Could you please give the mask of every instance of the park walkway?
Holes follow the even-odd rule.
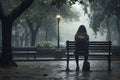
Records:
[[[91,70],[92,71],[86,72],[85,72],[81,70],[78,72],[79,71],[75,71],[75,61],[70,61],[70,70],[71,68],[70,72],[67,72],[65,71],[66,67],[66,61],[41,61],[25,62],[17,62],[18,66],[17,68],[3,68],[5,69],[0,68],[0,80],[120,80],[120,61],[118,60],[116,60],[112,61],[112,71],[107,71],[107,61],[104,60],[100,61],[90,60]],[[83,61],[82,60],[78,63],[80,64],[80,69],[81,69]]]

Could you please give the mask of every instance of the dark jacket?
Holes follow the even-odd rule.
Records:
[[[89,36],[85,33],[81,33],[83,34],[77,33],[76,32],[75,39],[76,43],[75,54],[80,55],[88,55],[88,50],[89,44],[88,46]]]

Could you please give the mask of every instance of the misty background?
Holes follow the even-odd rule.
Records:
[[[99,33],[98,31],[97,36],[90,26],[90,20],[87,14],[84,13],[83,6],[79,5],[80,4],[76,4],[72,6],[72,11],[78,12],[80,16],[79,15],[79,20],[75,21],[66,21],[63,19],[61,20],[60,25],[61,29],[60,30],[60,34],[61,42],[64,43],[66,42],[64,41],[70,40],[74,40],[74,36],[76,33],[80,25],[85,25],[87,30],[88,36],[89,34],[90,41],[106,41],[106,33],[103,34],[105,35],[101,35],[100,31]]]
[[[76,4],[72,6],[71,9],[73,12],[77,12],[77,15],[79,15],[79,20],[71,20],[73,21],[65,20],[62,16],[61,14],[61,18],[62,17],[60,21],[60,44],[63,46],[65,46],[65,42],[68,40],[74,40],[74,36],[78,29],[80,25],[85,25],[87,30],[88,35],[89,33],[90,41],[104,41],[106,40],[106,36],[105,32],[104,35],[101,35],[98,31],[97,36],[90,26],[90,20],[87,14],[85,14],[84,10],[82,5]],[[23,37],[23,36],[25,32],[29,35],[30,35],[30,33],[27,29],[27,31],[24,29],[22,28],[26,28],[20,24],[18,24],[16,28],[17,28],[18,31],[13,30],[12,33],[13,33],[13,36],[17,34],[19,34],[19,36]],[[17,42],[16,46],[22,44],[24,46],[25,46],[25,43],[23,39],[23,42],[21,43],[22,42],[18,40],[18,44]],[[57,37],[56,38],[56,39],[53,39],[52,43],[55,45],[57,45],[57,41]],[[36,35],[39,37],[36,41],[37,44],[40,40],[41,35]],[[21,18],[20,23],[24,22],[24,18],[23,21]],[[0,33],[1,35],[2,30],[1,32],[1,26],[0,27]],[[15,44],[14,40],[12,44],[15,45]],[[2,43],[0,40],[0,47]],[[56,25],[56,29],[57,27],[57,23],[54,25]],[[25,24],[23,24],[26,26],[29,26]],[[0,37],[0,39],[2,39],[1,36]],[[57,33],[56,35],[53,36],[57,36]],[[29,42],[29,41],[28,39],[28,44]],[[57,22],[57,20],[55,21]],[[16,27],[13,28],[14,29]],[[29,39],[29,37],[27,38]],[[19,39],[18,37],[17,39]],[[22,38],[24,39],[26,38]],[[1,23],[0,24],[1,25]]]
[[[102,13],[100,13],[98,8],[100,8],[105,7],[100,3],[103,1],[94,1],[92,4],[88,4],[82,5],[78,3],[75,4],[71,6],[65,5],[65,6],[61,8],[60,12],[62,17],[60,21],[60,44],[65,46],[65,42],[68,40],[74,40],[74,36],[78,29],[80,25],[85,25],[87,30],[87,32],[90,38],[90,41],[107,41],[111,40],[113,45],[119,45],[119,39],[120,32],[117,28],[117,25],[119,28],[119,24],[115,23],[118,21],[116,15],[112,15],[109,19],[109,20],[105,17],[104,19],[103,16],[104,17]],[[21,16],[16,20],[13,26],[12,31],[12,46],[34,46],[38,44],[39,42],[44,41],[50,41],[55,45],[57,46],[57,24],[57,19],[55,19],[56,14],[57,10],[46,2],[44,2],[44,4],[38,0],[38,1],[36,0],[32,6]],[[1,1],[5,6],[3,6],[6,11],[6,13],[9,13],[12,9],[13,8],[14,10],[14,7],[9,7],[9,3],[10,3],[8,0],[8,4],[7,6],[7,2]],[[2,36],[1,25],[1,21],[0,23],[0,47],[2,44]],[[96,6],[97,2],[99,5],[100,6]],[[94,11],[91,9],[95,9],[96,11],[92,12]],[[16,4],[18,3],[16,0]],[[104,3],[108,3],[107,1]],[[11,3],[11,5],[13,4],[15,3]],[[48,8],[52,7],[51,8],[51,9]],[[106,15],[105,13],[104,15]],[[101,18],[102,16],[102,19]],[[99,20],[96,20],[97,19]]]

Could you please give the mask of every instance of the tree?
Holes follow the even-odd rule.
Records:
[[[37,33],[41,24],[41,21],[37,21],[40,23],[36,24],[36,26],[34,26],[32,22],[28,19],[26,19],[26,21],[28,24],[29,30],[30,28],[31,37],[31,41],[30,45],[33,46],[35,46],[36,39],[37,35]],[[40,18],[40,20],[41,20],[41,19]]]
[[[14,9],[13,11],[8,14],[5,14],[5,10],[4,12],[1,2],[0,3],[0,16],[2,27],[2,54],[0,60],[0,65],[1,67],[12,66],[17,66],[17,65],[13,60],[12,52],[11,41],[12,27],[12,26],[14,22],[26,9],[30,7],[30,6],[33,2],[33,0],[22,0],[21,4]]]
[[[108,41],[108,37],[110,41],[110,36],[113,41],[115,38],[113,35],[112,37],[113,34],[116,35],[118,34],[119,36],[119,40],[117,41],[120,41],[120,30],[119,32],[120,28],[120,24],[119,23],[120,17],[119,13],[120,15],[120,0],[106,0],[108,1],[104,0],[94,0],[96,1],[92,2],[90,7],[91,9],[92,14],[91,19],[91,26],[94,31],[97,32],[101,29],[103,28],[107,30],[107,35],[108,33],[107,38]],[[112,26],[113,24],[113,19],[116,20],[116,23],[114,23],[114,26]],[[115,18],[112,17],[116,16]],[[110,23],[111,19],[112,20],[112,23],[111,21]],[[117,31],[116,29],[117,27]],[[108,25],[105,25],[106,24]],[[113,39],[112,38],[113,37]]]
[[[1,23],[0,23],[0,48],[2,47],[2,30],[1,29],[3,29],[1,28]],[[0,49],[1,50],[1,49]]]
[[[37,0],[36,0],[33,5],[31,9],[30,10],[25,12],[23,16],[20,16],[22,17],[20,18],[25,20],[24,23],[27,23],[28,26],[31,34],[31,46],[35,46],[37,34],[39,29],[41,29],[44,34],[39,37],[43,37],[41,36],[45,37],[41,39],[48,40],[48,37],[51,35],[49,34],[48,36],[49,29],[50,28],[54,27],[57,23],[56,22],[55,16],[56,16],[58,9],[56,7],[52,6],[51,6],[49,1],[42,3],[41,1]],[[71,11],[71,9],[69,5],[63,5],[65,6],[61,6],[60,10],[60,14],[62,15],[64,19],[70,20],[74,20],[78,19],[78,14],[75,12]],[[51,38],[53,38],[56,36],[51,36]],[[54,30],[53,32],[57,29],[52,29]],[[53,33],[56,34],[56,33],[57,32]],[[24,27],[26,27],[25,25]]]
[[[25,24],[25,20],[19,19],[21,20],[17,19],[19,20],[16,20],[14,26],[13,24],[12,33],[12,47],[16,47],[20,46],[18,47],[28,46],[30,42],[29,43],[30,37],[30,33],[28,29],[29,28],[25,26],[28,26]]]

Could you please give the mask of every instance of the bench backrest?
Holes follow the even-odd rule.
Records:
[[[89,45],[89,49],[88,47],[89,51],[90,52],[107,52],[111,51],[111,41],[91,41],[87,42]],[[75,50],[76,44],[76,42],[74,41],[66,41],[66,50],[70,52]]]
[[[12,51],[36,51],[38,49],[35,47],[16,47],[12,48]]]

